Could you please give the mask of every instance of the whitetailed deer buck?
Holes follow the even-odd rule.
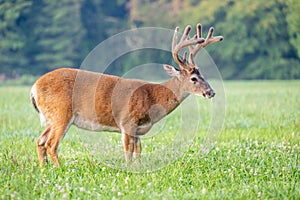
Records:
[[[44,75],[36,81],[31,90],[31,99],[34,106],[39,113],[41,120],[46,123],[46,128],[37,140],[38,158],[41,165],[47,161],[47,151],[55,165],[60,165],[58,157],[58,145],[69,128],[73,124],[80,128],[95,131],[110,131],[121,132],[126,161],[131,163],[133,154],[138,158],[141,152],[141,144],[139,136],[148,132],[152,125],[171,112],[190,94],[201,95],[207,98],[212,98],[216,94],[205,80],[194,61],[195,55],[203,48],[211,43],[220,41],[224,38],[220,36],[213,37],[214,28],[210,28],[206,39],[202,38],[201,31],[201,25],[197,24],[197,34],[190,39],[189,34],[192,26],[187,26],[180,40],[177,45],[177,37],[180,27],[176,27],[172,43],[172,54],[175,61],[179,66],[179,69],[169,65],[164,65],[165,72],[173,78],[159,84],[155,84],[133,79],[127,79],[115,76],[75,69],[70,69],[64,68],[55,70]],[[179,51],[186,47],[189,47],[189,57],[185,51],[182,58],[179,54]]]

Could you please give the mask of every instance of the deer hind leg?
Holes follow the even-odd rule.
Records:
[[[48,125],[46,128],[37,140],[36,145],[37,143],[38,158],[40,166],[42,166],[45,162],[48,163],[47,155],[46,150],[45,144],[48,138],[51,128],[52,127]]]
[[[142,151],[140,138],[141,137],[137,136],[135,137],[134,138],[134,154],[136,159],[140,159],[141,149]]]
[[[45,144],[45,146],[50,157],[52,161],[55,166],[60,166],[60,162],[58,156],[58,147],[60,142],[63,138],[65,134],[68,130],[71,123],[70,122],[62,123],[60,121],[59,125],[57,124],[53,124],[51,128],[49,136]]]

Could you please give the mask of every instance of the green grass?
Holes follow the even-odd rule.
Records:
[[[201,145],[210,120],[210,101],[199,98],[200,109],[202,114],[201,125],[191,146],[183,156],[178,158],[162,169],[147,173],[132,173],[108,167],[95,157],[91,156],[84,147],[81,140],[83,132],[73,127],[62,142],[59,151],[62,164],[62,168],[55,168],[51,164],[41,168],[37,164],[37,157],[35,141],[44,128],[39,125],[38,117],[29,100],[29,87],[0,87],[0,198],[5,199],[258,199],[300,199],[300,164],[299,160],[300,140],[300,81],[250,81],[248,82],[225,82],[226,106],[226,114],[224,127],[218,138],[217,143],[211,152],[205,155],[201,155]],[[142,140],[143,152],[154,152],[170,142],[176,133],[178,118],[176,111],[166,122],[161,133]],[[113,143],[120,147],[120,135],[112,133],[102,133]]]

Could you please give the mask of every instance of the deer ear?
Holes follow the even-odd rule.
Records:
[[[163,66],[165,70],[168,75],[173,76],[179,77],[180,75],[180,71],[179,71],[174,67],[170,65],[164,64],[163,65]]]

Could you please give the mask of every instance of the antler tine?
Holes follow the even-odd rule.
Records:
[[[179,28],[178,25],[175,29],[173,36],[172,43],[172,52],[174,52],[176,46],[178,33],[179,32]]]
[[[187,25],[182,36],[179,44],[182,43],[187,39],[192,28],[189,24],[188,27]]]
[[[201,47],[202,45],[202,49],[203,48],[210,44],[211,43],[218,42],[223,40],[223,36],[216,36],[214,37],[213,35],[214,29],[212,26],[209,30],[209,31],[204,43],[202,43]]]
[[[197,25],[197,37],[200,38],[202,37],[202,26],[199,22]]]
[[[200,43],[195,46],[197,47],[190,46],[189,49],[190,52],[189,57],[189,63],[193,65],[195,65],[194,58],[194,57],[198,52],[201,48],[201,44],[205,42],[204,38],[202,38],[202,25],[199,22],[196,27],[197,31],[197,34],[193,37],[197,38],[201,38],[204,40]]]
[[[190,51],[189,59],[189,63],[195,64],[194,63],[194,58],[199,51],[200,49],[204,48],[208,45],[212,43],[221,41],[223,40],[223,36],[213,36],[214,29],[212,26],[209,30],[208,34],[206,38],[203,43],[200,43],[198,44],[194,47],[191,46],[189,49]],[[202,26],[201,24],[197,24],[197,37],[202,38]]]
[[[188,62],[193,65],[195,65],[194,58],[194,54],[193,53],[189,53],[189,61]],[[191,48],[192,48],[192,47],[191,46]]]
[[[186,65],[187,59],[186,61],[187,54],[186,50],[183,55],[183,63],[185,63]]]

